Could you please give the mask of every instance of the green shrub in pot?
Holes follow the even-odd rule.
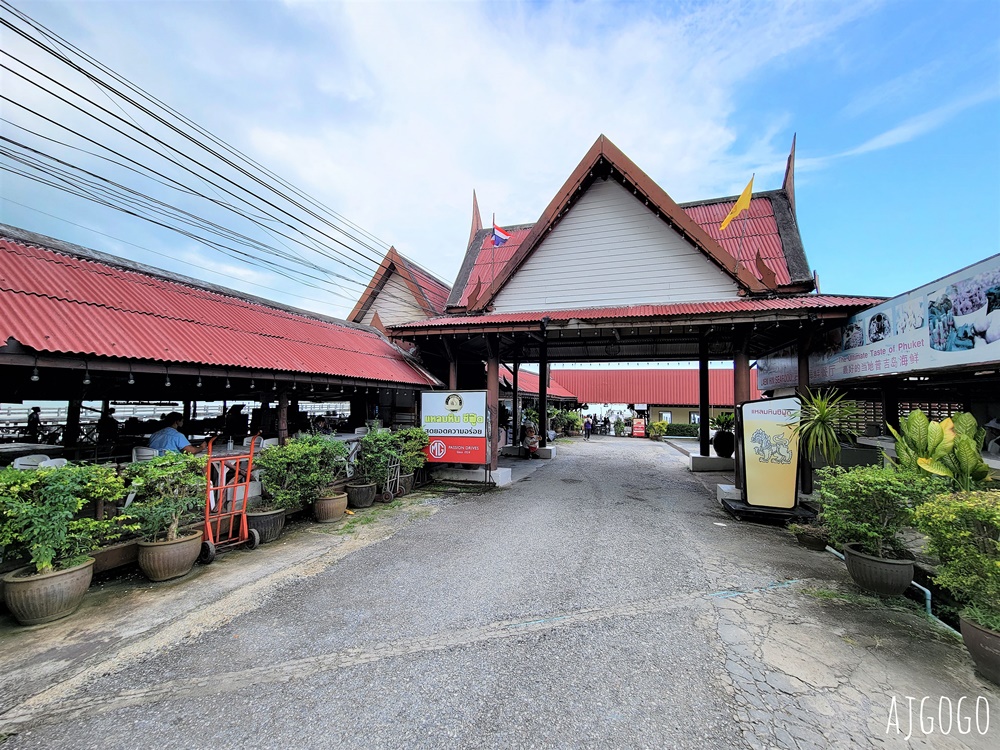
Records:
[[[410,427],[398,431],[394,435],[399,446],[400,454],[401,474],[410,474],[423,467],[426,462],[426,455],[424,450],[429,444],[429,437],[426,431],[418,427]]]
[[[139,532],[146,542],[175,541],[182,522],[199,520],[206,500],[206,479],[205,475],[206,457],[182,453],[169,453],[168,455],[130,464],[122,471],[129,491],[135,493],[135,498],[125,511],[126,515],[138,524]]]
[[[857,405],[855,401],[846,399],[845,395],[834,389],[812,391],[807,388],[805,394],[800,397],[800,408],[793,413],[793,419],[797,419],[792,435],[798,439],[801,452],[805,460],[814,461],[821,457],[831,466],[835,465],[839,459],[841,451],[840,443],[843,438],[852,442],[856,435],[846,422],[857,415]]]
[[[124,497],[124,482],[111,467],[92,465],[68,465],[63,467],[30,471],[7,468],[0,470],[0,546],[4,546],[6,557],[27,557],[36,573],[42,574],[79,565],[96,549],[116,541],[126,532],[135,530],[120,517],[108,520],[76,517],[81,509],[89,503],[102,499],[112,504]]]
[[[335,481],[344,471],[348,449],[344,443],[321,435],[311,435],[289,440],[283,445],[270,446],[254,456],[254,468],[262,470],[261,480],[264,497],[263,503],[255,510],[297,510],[305,504],[312,503],[323,489]]]
[[[838,547],[853,542],[861,552],[875,557],[892,559],[900,557],[905,551],[901,538],[901,531],[912,522],[913,509],[940,490],[940,484],[925,475],[909,472],[898,471],[891,467],[861,466],[846,469],[835,466],[820,469],[821,485],[822,521],[829,533],[831,541]]]
[[[360,439],[360,453],[356,465],[356,472],[368,482],[384,487],[388,481],[390,461],[400,456],[400,447],[395,435],[387,431],[370,431]]]
[[[655,441],[661,440],[664,435],[666,435],[667,429],[669,427],[669,423],[662,421],[657,421],[650,424],[647,431],[647,436],[651,439]]]

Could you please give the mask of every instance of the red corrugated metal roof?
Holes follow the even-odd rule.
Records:
[[[334,323],[243,299],[11,240],[0,240],[0,341],[10,337],[38,351],[247,368],[274,371],[324,374],[388,382],[428,385],[437,382],[373,330]]]
[[[539,394],[540,375],[523,369],[519,369],[518,376],[518,391],[522,393]],[[555,381],[554,372],[551,370],[547,395],[551,397],[565,399],[574,399],[574,393]],[[513,373],[509,368],[500,367],[500,378],[506,383],[508,388],[512,388],[513,380]]]
[[[408,258],[403,257],[400,253],[400,257],[407,265],[414,283],[421,289],[429,303],[436,313],[440,314],[444,313],[451,287],[437,278]]]
[[[596,403],[642,403],[660,405],[695,406],[699,405],[698,369],[636,369],[622,370],[600,369],[560,369],[553,371],[553,379],[558,378],[561,384],[575,395],[578,401],[592,405]],[[733,406],[734,398],[733,369],[709,369],[710,405],[715,406]],[[760,393],[751,377],[751,399],[760,398]]]
[[[540,322],[546,316],[553,320],[583,319],[588,320],[608,320],[679,316],[709,315],[836,308],[844,308],[850,311],[863,309],[883,302],[884,298],[857,297],[829,295],[801,295],[773,298],[752,298],[728,301],[681,303],[658,305],[642,305],[615,307],[533,311],[466,316],[460,315],[442,316],[393,327],[400,330],[429,327],[449,327],[478,325]]]
[[[513,256],[530,232],[533,225],[518,225],[514,227],[502,227],[511,234],[511,238],[501,246],[494,248],[492,242],[492,232],[486,235],[481,244],[474,265],[460,299],[458,306],[466,306],[469,302],[469,297],[476,290],[478,282],[484,292]]]
[[[776,280],[779,285],[789,285],[791,281],[771,200],[765,197],[752,199],[748,211],[730,223],[724,232],[719,232],[719,226],[735,205],[735,200],[683,207],[684,211],[729,253],[743,262],[752,273],[760,279],[754,262],[758,250],[765,264],[776,274]]]

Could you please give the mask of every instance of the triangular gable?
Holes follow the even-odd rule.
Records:
[[[414,312],[422,311],[427,318],[441,314],[450,291],[449,287],[424,269],[398,253],[394,247],[390,247],[368,285],[351,312],[348,319],[355,322],[361,322],[386,287],[390,286],[395,275],[403,283],[412,297],[415,307]]]
[[[535,250],[597,179],[613,179],[636,196],[657,217],[669,225],[737,284],[743,293],[764,293],[772,290],[718,243],[696,222],[661,188],[602,134],[597,140],[545,210],[537,223],[480,298],[479,309],[485,308]]]

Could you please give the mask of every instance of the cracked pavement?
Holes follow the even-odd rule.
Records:
[[[423,496],[344,537],[327,528],[300,523],[276,543],[254,552],[235,552],[175,583],[151,584],[129,577],[96,585],[76,615],[48,626],[21,628],[0,617],[0,736],[4,748],[395,747],[952,748],[1000,747],[1000,692],[975,675],[960,640],[929,622],[912,602],[890,606],[858,595],[838,558],[802,549],[780,528],[743,523],[728,517],[714,500],[716,475],[690,475],[679,452],[660,442],[599,437],[559,445],[559,457],[507,489],[480,494]],[[963,696],[991,712],[986,733],[937,726],[943,697],[953,704]],[[912,716],[906,697],[928,697],[933,708]]]

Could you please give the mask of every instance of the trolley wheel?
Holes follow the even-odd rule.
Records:
[[[393,492],[387,490],[382,493],[381,498],[381,502],[386,503],[390,503],[393,499]]]
[[[211,564],[216,558],[216,547],[211,541],[204,541],[201,546],[201,550],[199,555],[198,562],[205,565]]]
[[[260,535],[258,529],[249,529],[248,535],[248,539],[246,543],[247,549],[254,550],[260,546]]]

